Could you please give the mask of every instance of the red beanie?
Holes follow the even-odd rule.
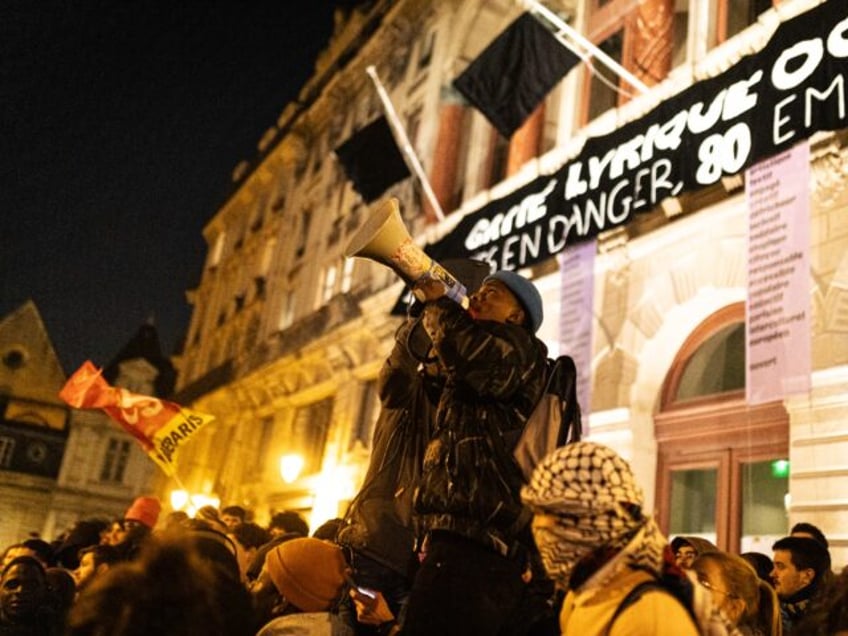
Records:
[[[339,598],[346,583],[345,573],[347,565],[341,549],[337,545],[311,537],[304,537],[285,541],[267,554],[265,567],[275,587],[281,595],[303,612],[317,612],[329,610],[335,601]]]
[[[159,499],[155,497],[143,496],[135,499],[124,515],[124,519],[136,521],[152,529],[156,526],[161,509],[161,505]]]

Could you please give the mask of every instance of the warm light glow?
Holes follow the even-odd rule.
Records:
[[[180,489],[172,491],[170,495],[170,502],[173,510],[181,510],[185,507],[189,500],[189,494],[186,490]]]
[[[211,506],[217,509],[220,505],[220,499],[214,495],[195,494],[190,497],[192,506],[195,511],[205,506]]]
[[[338,517],[340,513],[339,508],[340,502],[352,499],[355,494],[355,490],[351,466],[333,466],[327,468],[319,474],[314,489],[314,497],[310,520],[310,527],[314,529],[329,520]]]
[[[303,457],[297,454],[288,454],[282,456],[280,459],[280,472],[283,480],[287,483],[292,483],[297,480],[304,465]]]

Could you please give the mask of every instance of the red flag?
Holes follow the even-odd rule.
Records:
[[[109,385],[95,366],[87,360],[69,379],[59,394],[60,398],[74,408],[93,409],[98,408],[104,411],[137,440],[152,459],[169,475],[175,474],[176,454],[178,447],[192,437],[195,432],[213,420],[213,416],[186,409],[177,404],[153,397],[131,393],[125,389]]]

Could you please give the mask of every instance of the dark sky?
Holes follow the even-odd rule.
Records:
[[[198,285],[206,248],[200,231],[230,193],[230,175],[238,161],[257,158],[256,143],[312,74],[315,57],[329,42],[334,6],[350,6],[353,2],[269,0],[0,0],[0,318],[31,297],[41,312],[65,371],[71,373],[86,359],[105,366],[150,315],[154,317],[166,354],[171,353],[186,329],[190,315],[184,292]]]

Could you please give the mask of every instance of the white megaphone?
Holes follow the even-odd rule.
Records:
[[[468,307],[467,289],[457,279],[416,245],[406,229],[401,218],[398,199],[392,197],[380,206],[348,242],[344,252],[345,257],[359,257],[373,260],[391,268],[415,291],[414,283],[430,278],[442,282],[447,289],[446,295],[464,307]],[[415,294],[420,301],[424,299]]]

